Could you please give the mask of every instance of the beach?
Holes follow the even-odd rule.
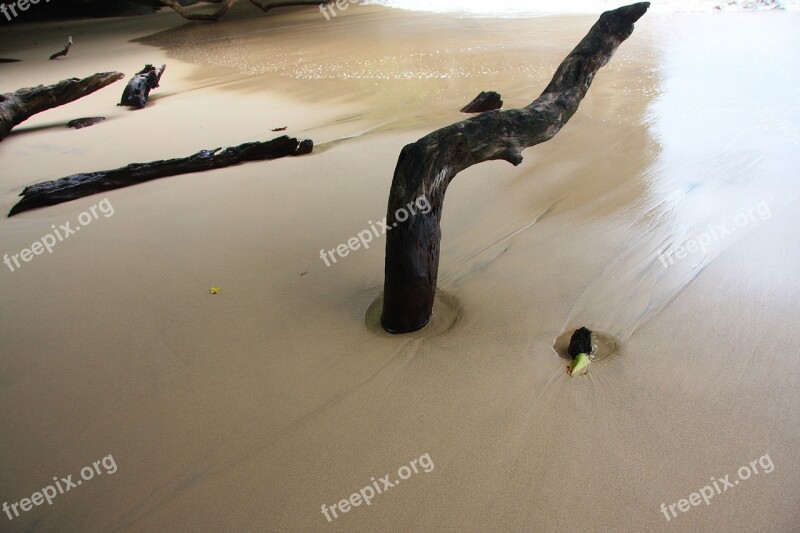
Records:
[[[797,531],[800,526],[800,366],[794,364],[798,297],[800,128],[800,12],[648,13],[596,78],[578,112],[553,140],[526,150],[521,166],[495,160],[463,171],[450,186],[444,211],[437,305],[431,325],[418,332],[394,337],[379,330],[374,310],[383,288],[385,235],[329,265],[319,257],[384,218],[392,176],[402,147],[466,116],[458,111],[481,91],[498,90],[509,110],[536,100],[559,64],[597,20],[597,15],[479,18],[354,4],[329,21],[314,6],[264,14],[241,2],[218,24],[188,23],[167,9],[146,17],[7,24],[0,34],[0,56],[22,60],[0,65],[0,93],[116,69],[129,77],[148,63],[168,67],[147,108],[137,111],[117,106],[124,82],[26,120],[1,142],[0,207],[7,213],[24,187],[41,181],[286,135],[315,141],[313,154],[161,179],[0,219],[0,254],[13,255],[107,199],[107,209],[55,247],[12,270],[1,264],[0,349],[0,503],[18,501],[104,457],[113,456],[114,472],[101,462],[91,479],[11,519],[0,513],[0,531]],[[618,344],[616,353],[592,364],[588,375],[570,377],[553,343],[581,325],[605,333]],[[103,123],[75,131],[64,126],[72,118],[105,116]],[[76,41],[67,58],[47,61],[68,34]],[[687,507],[678,502],[713,486],[713,497]],[[727,475],[734,487],[718,490],[713,484]]]

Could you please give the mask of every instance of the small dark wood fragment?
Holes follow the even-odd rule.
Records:
[[[122,98],[118,106],[129,106],[137,109],[141,109],[145,107],[149,98],[150,91],[158,87],[161,78],[166,68],[165,64],[159,69],[148,63],[143,69],[132,77],[123,92]]]
[[[588,355],[592,353],[592,347],[591,338],[592,332],[585,327],[582,327],[576,330],[571,339],[568,349],[568,353],[573,359],[583,352]]]
[[[51,55],[48,59],[53,60],[59,57],[66,56],[70,49],[73,44],[72,36],[69,36],[64,48],[64,49]]]
[[[287,130],[288,127],[278,127],[280,128],[275,128],[270,131],[274,132],[278,132]]]
[[[282,136],[267,142],[252,142],[224,149],[218,148],[200,151],[188,157],[144,163],[135,163],[118,169],[70,175],[59,179],[40,183],[26,187],[20,194],[23,198],[9,212],[9,217],[30,209],[57,204],[91,195],[164,177],[204,171],[232,166],[243,162],[274,159],[289,156],[296,156],[308,154],[313,150],[313,142],[307,139],[302,141],[286,136]]]
[[[68,127],[76,129],[80,129],[94,125],[105,120],[105,117],[86,117],[72,120],[67,123]]]
[[[10,58],[0,58],[0,64],[5,63],[10,63],[17,62],[21,61],[21,60]]]
[[[480,113],[494,110],[501,109],[503,105],[503,101],[501,95],[493,90],[488,92],[482,92],[466,106],[460,110],[463,113]]]

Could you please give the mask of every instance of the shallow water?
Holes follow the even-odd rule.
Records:
[[[756,226],[769,225],[771,218],[800,197],[800,184],[797,180],[800,138],[800,73],[792,66],[797,64],[800,36],[793,28],[797,17],[763,19],[746,16],[696,19],[677,15],[663,19],[655,31],[664,67],[658,96],[648,108],[646,120],[659,148],[658,155],[642,176],[646,189],[644,197],[629,207],[618,222],[628,228],[630,242],[623,252],[586,291],[572,311],[566,329],[587,325],[604,330],[623,341],[666,305],[715,259]],[[780,72],[781,82],[772,81]],[[737,37],[747,32],[748,40]]]

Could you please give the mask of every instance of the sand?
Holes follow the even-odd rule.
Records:
[[[20,500],[110,454],[117,467],[11,520],[0,513],[0,531],[793,531],[800,527],[800,405],[796,326],[800,248],[798,199],[798,15],[792,13],[647,15],[598,77],[576,116],[554,140],[526,151],[524,164],[486,163],[461,173],[447,192],[439,283],[443,304],[431,328],[401,338],[378,333],[365,317],[383,283],[383,240],[328,267],[318,257],[383,217],[394,164],[403,145],[463,117],[457,110],[481,90],[498,90],[510,109],[533,101],[559,62],[595,21],[585,16],[520,19],[464,19],[355,5],[330,23],[312,8],[263,16],[242,5],[220,24],[186,24],[170,12],[137,19],[6,25],[0,37],[0,55],[24,61],[0,65],[0,92],[110,69],[132,74],[147,62],[169,67],[147,110],[115,108],[122,83],[24,122],[1,145],[0,209],[9,210],[23,186],[76,172],[108,168],[274,137],[273,128],[317,142],[315,154],[162,180],[0,219],[0,254],[14,254],[107,197],[114,210],[13,272],[1,265],[3,304],[0,310],[0,503]],[[620,342],[617,355],[592,363],[588,376],[571,379],[552,345],[557,336],[580,324],[605,332]],[[412,461],[434,465],[328,522],[320,507],[333,505]],[[749,209],[750,221],[665,268],[657,255],[666,247],[687,244]],[[761,472],[683,513],[674,504],[753,461]],[[109,120],[78,132],[63,126],[70,119],[99,115]],[[77,43],[64,61],[46,61],[70,33]],[[661,503],[679,511],[668,522]]]

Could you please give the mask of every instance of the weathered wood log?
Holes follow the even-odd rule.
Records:
[[[59,57],[66,56],[70,49],[73,44],[73,40],[72,36],[69,36],[64,48],[64,49],[51,55],[48,60],[54,60]]]
[[[382,328],[391,333],[412,332],[423,328],[431,318],[438,273],[441,234],[440,221],[446,189],[453,178],[460,172],[478,163],[493,160],[504,160],[516,166],[523,161],[522,150],[553,138],[574,114],[590,86],[597,71],[609,61],[619,45],[632,34],[635,22],[643,16],[649,7],[649,2],[641,2],[603,13],[585,37],[560,65],[550,83],[539,97],[525,108],[502,111],[491,111],[438,130],[403,148],[394,173],[388,205],[387,224],[393,229],[387,233],[385,268],[384,299],[381,320]],[[421,196],[425,196],[432,207],[427,213],[420,212],[405,221],[397,220],[394,213]]]
[[[117,72],[108,72],[104,73],[98,73],[81,80],[74,78],[62,81],[54,85],[20,89],[13,93],[0,94],[0,141],[7,136],[13,128],[37,113],[66,104],[88,95],[113,83],[123,78],[124,74]]]
[[[283,136],[266,142],[251,142],[224,149],[202,150],[188,157],[142,163],[135,163],[118,169],[70,175],[59,179],[40,183],[26,187],[20,194],[23,198],[9,212],[9,217],[30,209],[57,204],[95,194],[165,177],[227,167],[250,161],[268,160],[289,156],[297,156],[310,153],[313,149],[313,142],[309,140],[299,141],[295,138]]]
[[[483,91],[466,106],[459,111],[463,113],[480,113],[500,109],[503,105],[503,101],[501,95],[494,91],[487,92]]]
[[[150,91],[158,87],[161,78],[166,68],[165,64],[159,69],[148,63],[144,68],[130,79],[123,92],[119,106],[128,106],[141,109],[145,107],[149,98]]]

